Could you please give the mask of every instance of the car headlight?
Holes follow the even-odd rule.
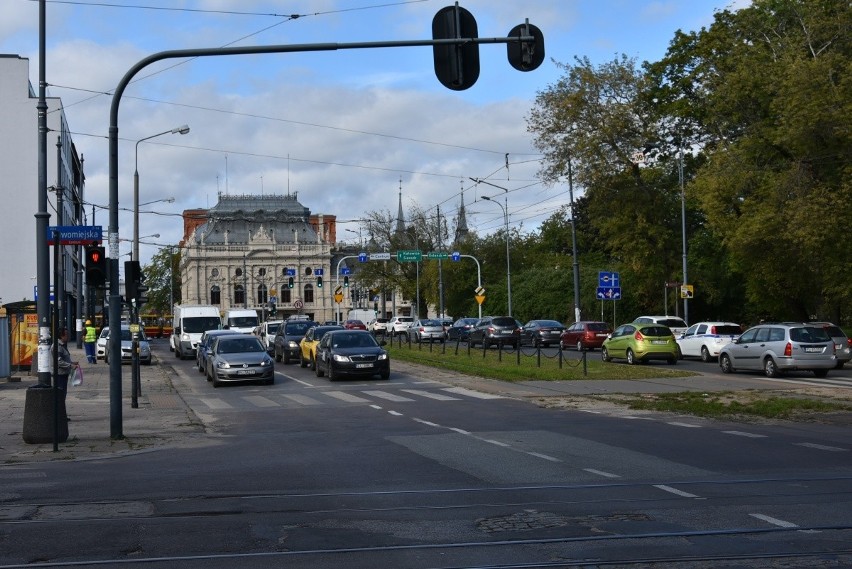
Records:
[[[216,366],[219,368],[225,369],[229,369],[231,367],[229,363],[225,361],[216,361]]]
[[[379,355],[377,359],[380,361],[387,360],[388,358],[388,354],[385,352],[384,352],[380,354]]]
[[[290,341],[289,343],[289,347],[292,348],[297,348],[300,346],[294,341]]]
[[[188,333],[185,333],[181,335],[181,340],[184,341],[190,341],[190,337]]]
[[[270,359],[265,359],[261,361],[261,366],[263,367],[267,366],[271,366],[273,365],[273,361]]]
[[[349,357],[344,355],[336,354],[334,354],[333,357],[334,361],[341,362],[349,362],[351,361]]]

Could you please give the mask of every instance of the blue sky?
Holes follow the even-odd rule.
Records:
[[[146,241],[172,245],[182,238],[181,210],[215,205],[218,193],[247,194],[298,192],[299,200],[313,212],[338,216],[338,240],[357,240],[358,220],[369,211],[396,211],[401,185],[404,206],[455,216],[463,192],[470,227],[484,235],[503,226],[502,210],[478,198],[502,193],[493,187],[475,187],[470,177],[486,179],[508,189],[510,223],[529,232],[568,201],[566,188],[537,183],[538,162],[525,121],[537,93],[558,81],[562,71],[552,62],[570,63],[579,56],[600,64],[622,54],[644,61],[661,59],[676,30],[695,31],[712,24],[714,11],[748,4],[706,0],[470,0],[459,3],[476,17],[480,37],[503,37],[526,18],[545,33],[546,60],[539,69],[524,74],[509,67],[503,43],[480,46],[481,77],[473,87],[461,92],[446,90],[435,77],[429,47],[384,48],[177,60],[155,64],[139,74],[122,99],[119,120],[120,154],[119,190],[121,207],[131,207],[135,141],[188,123],[190,134],[160,136],[139,145],[140,202],[176,198],[141,209],[140,235],[161,234]],[[337,0],[286,1],[222,0],[47,1],[47,78],[50,96],[61,96],[77,148],[85,157],[87,201],[107,205],[107,133],[110,96],[96,94],[110,92],[131,66],[148,55],[165,50],[232,45],[352,43],[430,39],[432,17],[449,1]],[[29,57],[32,86],[38,87],[38,3],[31,0],[0,0],[4,16],[0,24],[0,51]],[[131,213],[121,212],[120,237],[132,237]],[[157,251],[152,244],[141,249],[143,264]],[[97,223],[106,225],[106,213],[101,211]]]

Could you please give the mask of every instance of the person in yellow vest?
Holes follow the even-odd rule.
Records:
[[[90,320],[86,320],[85,325],[85,335],[84,340],[85,350],[88,362],[88,363],[95,364],[97,363],[96,351],[97,331]]]

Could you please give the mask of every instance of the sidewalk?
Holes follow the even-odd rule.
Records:
[[[141,395],[138,399],[138,408],[131,408],[131,365],[122,365],[122,433],[125,438],[111,439],[109,368],[101,359],[97,364],[87,364],[84,350],[69,344],[72,360],[80,362],[84,372],[84,384],[74,387],[69,385],[66,403],[69,436],[67,441],[58,445],[58,451],[54,452],[52,443],[42,444],[26,444],[23,439],[24,412],[27,388],[37,384],[36,375],[19,374],[20,382],[0,382],[0,466],[44,461],[94,459],[166,447],[172,447],[201,442],[206,434],[203,424],[192,412],[173,387],[169,368],[156,365],[140,366]]]

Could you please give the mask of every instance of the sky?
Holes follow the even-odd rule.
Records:
[[[539,69],[521,73],[508,64],[505,44],[480,45],[480,79],[467,91],[448,90],[435,77],[431,47],[357,48],[357,44],[431,39],[433,15],[452,2],[439,0],[47,0],[46,73],[49,96],[61,98],[76,149],[85,158],[85,201],[94,205],[94,225],[108,226],[108,127],[112,92],[130,68],[148,55],[167,50],[262,45],[336,45],[344,49],[165,60],[142,69],[126,89],[119,105],[119,234],[122,254],[131,251],[134,170],[139,172],[141,263],[147,264],[160,247],[177,244],[183,236],[182,211],[215,206],[219,195],[293,195],[313,213],[337,216],[337,240],[355,243],[367,238],[363,220],[370,211],[397,213],[400,193],[405,214],[412,208],[454,219],[463,199],[469,228],[483,236],[504,227],[504,203],[512,226],[527,234],[569,202],[567,184],[543,185],[536,176],[541,164],[526,123],[537,94],[556,84],[564,72],[556,63],[570,64],[580,56],[600,65],[624,54],[641,62],[661,60],[676,31],[693,32],[712,25],[714,11],[743,7],[749,0],[466,0],[459,4],[475,17],[480,38],[501,38],[527,19],[543,32],[546,57]],[[1,0],[0,53],[29,57],[31,85],[38,92],[38,1]],[[184,124],[191,128],[185,136],[168,132]],[[481,200],[482,196],[499,197],[498,203]]]

